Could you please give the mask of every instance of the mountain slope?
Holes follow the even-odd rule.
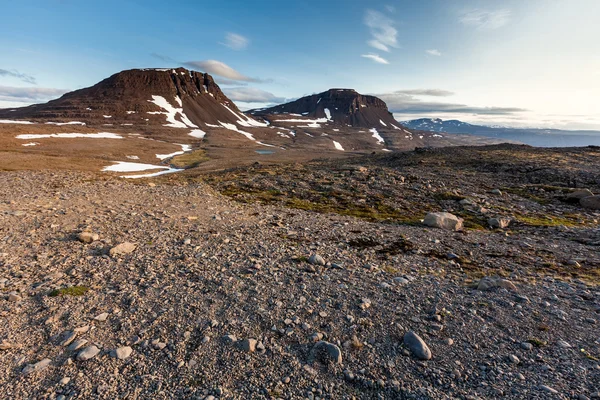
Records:
[[[577,146],[600,145],[600,132],[596,131],[573,131],[554,129],[514,128],[508,127],[475,125],[457,120],[446,120],[426,118],[424,118],[401,122],[408,128],[435,132],[455,134],[464,134],[481,136],[499,139],[503,141],[525,143],[533,146],[544,147],[568,147]]]
[[[331,89],[322,93],[304,97],[289,103],[265,109],[249,110],[250,114],[262,117],[271,120],[281,120],[282,115],[289,114],[310,119],[316,119],[338,125],[367,128],[391,128],[400,129],[400,125],[389,111],[385,102],[378,98],[373,96],[362,95],[351,89]]]
[[[163,115],[167,115],[167,126],[178,127],[197,127],[201,124],[235,123],[240,120],[246,121],[249,126],[262,126],[241,113],[235,104],[227,98],[209,74],[179,68],[175,69],[136,69],[119,72],[91,87],[78,90],[65,94],[61,98],[41,104],[15,109],[0,110],[0,118],[82,120],[88,123],[101,121],[138,123],[142,120],[150,124],[164,124],[165,119]]]

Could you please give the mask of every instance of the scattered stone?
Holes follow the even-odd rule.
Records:
[[[540,390],[553,394],[557,394],[558,392],[557,390],[551,387],[545,385],[541,385],[539,386]]]
[[[448,230],[458,231],[458,230],[462,229],[463,223],[463,219],[460,218],[450,213],[444,212],[440,212],[436,213],[431,213],[427,214],[423,222],[427,226]]]
[[[506,279],[498,277],[483,277],[479,282],[477,286],[477,290],[483,291],[490,290],[496,288],[503,288],[512,291],[517,291],[517,287],[510,281]]]
[[[594,195],[596,196],[591,196],[585,197],[580,199],[580,204],[585,208],[596,210],[600,210],[600,195]]]
[[[516,356],[512,354],[508,356],[509,361],[514,364],[519,364],[520,362],[519,358]]]
[[[12,302],[16,302],[21,301],[21,296],[19,296],[16,292],[12,292],[8,294],[8,301]]]
[[[241,341],[240,342],[240,346],[243,351],[253,353],[251,352],[255,352],[257,344],[257,340],[256,339],[248,338],[250,339],[245,339]]]
[[[522,349],[527,350],[529,351],[533,349],[533,344],[528,342],[522,342],[520,345]]]
[[[229,334],[228,335],[224,335],[222,338],[225,343],[235,343],[237,340],[236,336]]]
[[[314,253],[309,257],[308,261],[310,264],[317,265],[325,266],[326,264],[325,260],[319,255],[315,253]]]
[[[105,312],[106,313],[102,313],[94,317],[94,320],[101,322],[105,322],[109,315],[109,314]]]
[[[88,341],[85,339],[76,339],[70,346],[69,344],[68,350],[70,351],[74,351],[78,350],[87,344]]]
[[[59,385],[62,385],[63,386],[68,384],[71,380],[71,378],[69,377],[64,377],[59,381]]]
[[[85,232],[81,232],[78,236],[78,239],[80,242],[88,244],[93,242],[99,240],[99,235],[95,233],[87,231],[83,231]]]
[[[567,200],[579,201],[583,198],[595,195],[588,189],[581,189],[570,193],[566,196]]]
[[[498,229],[502,229],[506,228],[510,225],[511,221],[509,218],[491,218],[488,220],[488,224],[491,228]]]
[[[8,342],[9,341],[3,340],[0,343],[0,350],[7,350],[13,348],[13,345]]]
[[[324,341],[320,341],[314,345],[309,355],[309,364],[317,360],[327,363],[328,362],[332,362],[338,364],[342,364],[342,356],[341,349],[335,344]]]
[[[76,359],[79,361],[86,361],[95,357],[100,353],[100,349],[96,346],[92,345],[87,347],[82,350],[77,354]]]
[[[47,358],[33,364],[29,364],[23,368],[22,373],[24,375],[26,375],[46,369],[51,363],[52,361]]]
[[[127,346],[123,346],[118,348],[114,350],[113,354],[115,358],[122,360],[124,360],[130,357],[132,353],[133,349],[131,347]]]
[[[408,331],[403,337],[404,343],[408,348],[418,359],[423,360],[427,360],[431,359],[432,355],[431,351],[425,342],[416,333],[412,331]]]
[[[135,244],[128,242],[124,242],[110,249],[109,253],[111,257],[112,257],[129,254],[133,252],[136,248],[137,247]]]
[[[501,190],[499,189],[492,189],[490,193],[495,195],[502,196],[503,194]]]

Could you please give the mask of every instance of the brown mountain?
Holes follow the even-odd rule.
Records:
[[[265,109],[250,110],[249,114],[272,120],[282,119],[281,114],[292,114],[310,119],[327,119],[330,123],[345,126],[368,128],[399,128],[400,125],[389,111],[385,102],[374,96],[363,95],[352,89],[331,89],[322,93],[303,97],[292,102]]]
[[[70,92],[55,100],[22,108],[0,110],[0,118],[21,119],[68,120],[84,121],[88,123],[96,121],[108,122],[130,122],[139,123],[141,119],[150,123],[165,124],[164,114],[169,108],[182,109],[184,113],[176,112],[171,123],[185,123],[185,116],[194,125],[204,124],[235,123],[241,119],[248,120],[239,110],[235,104],[227,98],[209,74],[189,70],[182,68],[174,69],[136,69],[119,72],[91,87]],[[162,107],[167,101],[167,108]]]

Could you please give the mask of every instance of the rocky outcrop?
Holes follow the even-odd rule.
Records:
[[[400,125],[389,111],[385,102],[377,97],[360,94],[352,89],[331,89],[325,92],[301,98],[292,102],[270,108],[249,111],[249,114],[268,118],[283,114],[293,114],[308,118],[325,118],[338,125],[369,128],[394,129],[400,129]]]

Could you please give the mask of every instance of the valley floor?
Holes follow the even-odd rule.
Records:
[[[600,149],[535,149],[517,145],[432,150],[299,164],[262,165],[211,172],[190,171],[148,180],[123,180],[87,172],[15,171],[0,173],[0,255],[0,398],[72,399],[268,399],[583,399],[600,397],[600,212],[566,200],[576,187],[600,192]],[[426,227],[420,222],[427,212],[447,211],[465,219],[465,230],[458,232]],[[409,330],[419,335],[431,350],[431,360],[420,360],[402,338]],[[506,229],[490,229],[488,220],[495,217],[512,220]]]

